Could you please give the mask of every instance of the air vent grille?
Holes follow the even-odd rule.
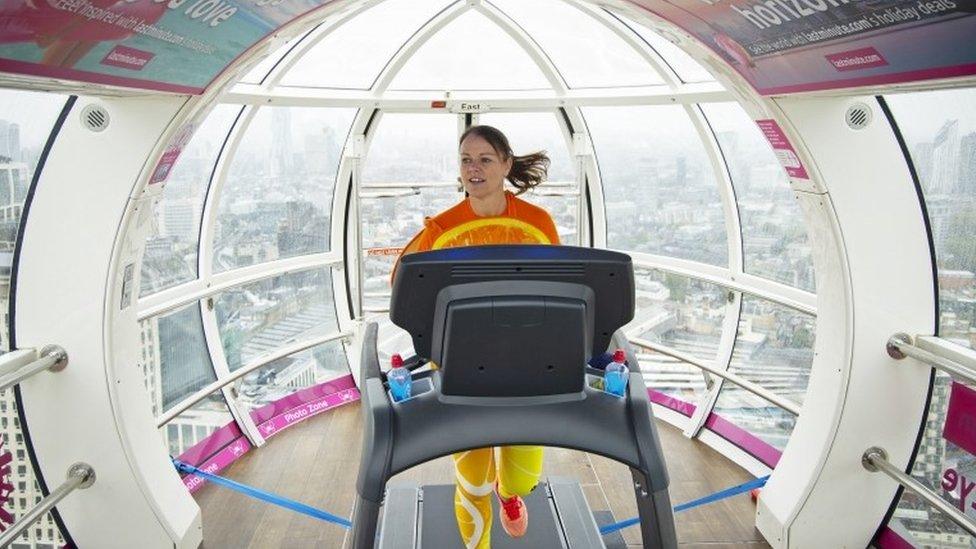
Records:
[[[110,119],[108,111],[100,105],[92,104],[85,107],[81,113],[81,120],[84,126],[91,131],[96,132],[100,132],[104,130],[108,127]]]
[[[451,272],[452,277],[508,277],[513,275],[526,276],[585,276],[585,268],[583,264],[563,263],[535,263],[527,264],[505,263],[486,265],[457,265],[452,267]]]
[[[857,103],[849,107],[845,115],[846,122],[851,129],[858,130],[866,128],[872,120],[872,112],[869,106],[862,103]]]

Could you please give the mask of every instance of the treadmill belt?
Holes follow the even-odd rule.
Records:
[[[565,547],[547,495],[547,486],[542,482],[535,490],[524,498],[529,513],[529,526],[525,536],[517,539],[510,538],[503,530],[498,519],[499,509],[497,498],[492,495],[494,518],[492,522],[491,545],[493,549],[522,548],[544,549]],[[457,526],[454,510],[454,485],[426,485],[423,489],[423,499],[421,537],[420,548],[425,549],[464,549]]]

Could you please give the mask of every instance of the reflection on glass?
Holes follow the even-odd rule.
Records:
[[[235,384],[240,401],[250,413],[263,406],[277,401],[301,389],[312,387],[321,383],[338,378],[349,373],[349,368],[342,341],[331,341],[271,362],[265,366],[248,374]]]
[[[637,268],[635,272],[636,294],[636,312],[634,320],[624,328],[628,335],[669,347],[707,362],[713,361],[717,353],[726,311],[726,291],[717,286],[680,276],[655,270]],[[695,404],[706,390],[701,369],[641,347],[636,343],[640,365],[649,388]]]
[[[202,210],[217,156],[223,145],[230,127],[240,110],[238,106],[218,105],[201,125],[183,151],[169,175],[161,199],[155,205],[154,233],[147,237],[141,272],[141,297],[193,279],[197,273],[197,253]]]
[[[976,349],[976,247],[973,243],[976,232],[976,108],[976,89],[967,89],[886,96],[900,130],[904,137],[922,186],[937,258],[940,306],[940,336],[967,347]]]
[[[270,72],[295,45],[298,42],[304,39],[310,31],[292,38],[279,47],[245,74],[241,79],[242,83],[257,84],[261,84]],[[322,24],[329,24],[334,16],[326,19]]]
[[[218,441],[206,440],[218,430],[232,424],[234,420],[220,391],[218,390],[177,416],[161,428],[170,455],[184,460],[194,465],[199,465],[220,449],[228,440],[222,441],[224,444],[213,444]]]
[[[332,196],[343,144],[355,113],[355,109],[280,107],[267,107],[259,110],[247,128],[230,166],[218,209],[213,258],[215,272],[306,254],[329,251],[329,242]]]
[[[792,191],[786,174],[757,125],[738,104],[731,103],[701,105],[720,145],[736,191],[744,250],[744,265],[746,272],[767,278],[812,292],[816,290],[810,245],[802,214]]]
[[[646,107],[592,107],[583,109],[597,155],[604,187],[608,245],[612,248],[651,253],[723,266],[728,264],[725,218],[713,169],[700,138],[684,110],[678,106],[650,106]]]
[[[338,329],[333,297],[331,272],[317,269],[281,275],[232,289],[222,293],[214,303],[220,334],[228,365],[231,371],[235,370],[288,344],[318,336],[335,333]]]
[[[362,13],[332,32],[302,57],[281,81],[281,85],[360,89],[370,88],[381,70],[402,45],[428,20],[448,5],[453,0],[386,0]]]
[[[526,52],[494,22],[477,12],[470,11],[463,14],[439,31],[422,45],[404,66],[390,84],[390,90],[455,90],[550,89],[551,85]],[[477,70],[472,70],[472,61],[477,59]]]
[[[730,367],[730,371],[786,399],[802,405],[805,396],[814,354],[815,330],[815,317],[760,299],[745,295]],[[781,450],[785,447],[795,423],[794,415],[726,381],[715,407],[715,413]]]
[[[567,3],[557,0],[535,0],[529,3],[522,0],[491,0],[495,5],[508,15],[536,41],[550,58],[569,86],[573,88],[650,85],[663,83],[660,77],[639,54],[600,22]]]
[[[25,199],[45,144],[67,99],[64,95],[0,89],[0,266],[0,311],[7,311],[11,264]],[[4,478],[13,488],[7,492],[8,500],[0,511],[0,525],[9,524],[35,506],[43,497],[34,477],[20,423],[13,389],[0,392],[0,456],[9,454],[12,459],[9,464],[10,471]],[[46,514],[13,544],[45,544],[51,547],[61,547],[65,543],[50,514]],[[9,351],[7,316],[5,312],[0,315],[0,352]]]
[[[976,248],[973,244],[976,231],[976,112],[973,108],[976,90],[966,89],[885,96],[904,138],[922,187],[937,258],[940,308],[939,335],[961,345],[976,349]],[[956,506],[967,507],[960,500],[960,479],[976,479],[976,457],[943,436],[953,384],[948,376],[938,373],[934,384],[923,437],[912,471],[913,476]],[[970,548],[976,540],[926,503],[905,490],[889,525],[907,540],[918,546]],[[948,470],[954,470],[958,485],[949,489],[941,484]]]
[[[433,182],[454,182],[458,176],[458,142],[457,117],[449,114],[413,114],[385,113],[382,117],[370,144],[362,173],[362,183]]]
[[[149,319],[142,324],[142,343],[144,359],[143,367],[147,388],[151,388],[154,407],[159,403],[161,411],[165,411],[210,383],[214,382],[216,378],[204,335],[201,315],[198,303],[193,303],[168,315]]]
[[[960,479],[965,478],[969,482],[976,477],[976,457],[945,438],[943,434],[949,407],[949,402],[954,383],[948,375],[937,372],[923,435],[911,475],[930,489],[957,507],[963,505],[960,500]],[[971,548],[976,540],[953,522],[910,491],[905,490],[888,525],[916,547],[936,547]],[[943,486],[943,476],[950,470],[954,471],[957,484],[950,490]]]
[[[682,81],[687,83],[708,82],[713,81],[714,77],[703,67],[689,55],[677,46],[649,28],[617,14],[617,16],[621,19],[653,48],[675,72]]]

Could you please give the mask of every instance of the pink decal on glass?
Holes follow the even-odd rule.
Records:
[[[653,389],[649,389],[648,394],[650,401],[657,404],[675,411],[683,415],[690,417],[695,413],[696,405]]]
[[[943,431],[943,438],[970,453],[976,455],[976,391],[963,384],[953,382],[951,390],[948,409]]]
[[[795,150],[776,121],[771,119],[766,119],[755,121],[772,147],[775,155],[780,163],[791,177],[805,179],[809,179],[809,175],[800,161],[798,156]]]
[[[782,455],[781,451],[754,435],[716,414],[712,413],[706,421],[705,427],[711,430],[756,458],[767,466],[774,468]]]
[[[836,70],[843,72],[885,66],[889,64],[880,53],[874,47],[867,47],[826,55],[825,57]]]
[[[211,474],[215,474],[221,471],[250,450],[251,446],[246,438],[242,437],[220,451],[201,465],[197,466],[200,470]],[[184,484],[191,493],[195,492],[198,489],[206,482],[203,478],[191,474],[182,479]]]
[[[165,181],[176,163],[183,150],[189,142],[193,134],[197,127],[195,123],[189,123],[180,128],[177,133],[172,139],[160,159],[150,179],[149,184],[151,185]]]
[[[914,549],[914,546],[889,527],[885,527],[879,534],[876,540],[875,544],[878,549]]]
[[[358,400],[360,396],[358,390],[352,388],[318,398],[274,417],[258,426],[263,437],[268,438],[294,424],[341,405]]]

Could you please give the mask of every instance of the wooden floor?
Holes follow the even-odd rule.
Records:
[[[354,402],[291,427],[258,450],[248,453],[223,472],[224,476],[291,498],[344,517],[350,516],[359,461],[362,423],[359,404]],[[207,484],[195,496],[203,512],[204,548],[340,548],[345,531],[340,527],[273,506],[220,487]],[[702,443],[685,438],[676,428],[659,421],[657,426],[670,472],[672,500],[676,505],[752,479],[749,474]],[[618,521],[637,515],[628,468],[604,458],[564,449],[547,449],[545,473],[578,478],[593,511],[610,510]],[[741,495],[675,515],[679,543],[684,548],[768,547],[753,525],[754,505],[748,495]],[[451,458],[441,458],[396,476],[425,483],[452,483]],[[640,547],[639,529],[631,527],[623,532],[629,547]]]

